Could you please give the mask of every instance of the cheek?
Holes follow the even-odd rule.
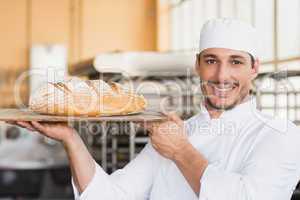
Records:
[[[243,87],[250,87],[251,85],[252,80],[251,79],[251,74],[249,73],[248,75],[248,73],[242,76],[239,76],[239,81],[242,86],[243,84]]]
[[[212,87],[206,84],[205,84],[201,86],[201,90],[203,95],[209,96],[213,94],[213,90]]]
[[[197,71],[198,73],[198,74],[202,80],[209,80],[213,78],[216,74],[217,73],[216,68],[217,67],[209,66],[199,66]]]

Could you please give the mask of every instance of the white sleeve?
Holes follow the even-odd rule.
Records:
[[[261,199],[284,200],[292,199],[291,197],[296,185],[300,178],[299,150],[298,146],[291,140],[284,142],[285,138],[281,137],[283,141],[275,140],[269,137],[254,148],[250,154],[249,157],[245,158],[245,164],[242,168],[235,171],[228,171],[223,165],[222,167],[217,164],[209,164],[204,173],[200,181],[201,182],[199,199],[202,200],[221,199],[226,200],[254,200]]]
[[[138,156],[122,169],[118,170],[110,175],[106,174],[102,168],[96,163],[96,167],[95,174],[91,181],[88,185],[86,189],[79,195],[78,191],[72,179],[72,183],[74,194],[76,200],[95,200],[100,198],[107,200],[146,200],[149,196],[154,177],[158,168],[160,160],[160,157],[156,151],[152,148],[151,144],[147,144],[146,146]]]
[[[95,199],[100,194],[97,194],[97,190],[99,190],[100,186],[102,191],[102,189],[105,191],[104,189],[109,185],[109,177],[97,163],[95,161],[95,173],[91,181],[83,192],[80,195],[79,193],[74,182],[74,180],[72,177],[72,183],[74,194],[74,199],[76,200],[80,200]]]

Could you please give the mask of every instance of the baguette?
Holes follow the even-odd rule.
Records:
[[[68,116],[101,116],[122,115],[126,115],[132,113],[137,113],[143,111],[147,105],[146,99],[141,95],[136,94],[132,91],[124,88],[119,84],[113,82],[109,84],[101,80],[82,80],[78,78],[72,78],[64,82],[54,83],[48,83],[40,88],[30,97],[29,104],[29,109],[40,114],[46,114]]]

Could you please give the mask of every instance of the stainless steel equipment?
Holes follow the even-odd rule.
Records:
[[[300,125],[300,71],[279,71],[281,72],[264,73],[260,74],[255,81],[255,91],[257,99],[257,105],[259,109],[266,113],[288,119],[292,121],[298,125]]]
[[[0,198],[16,198],[20,199],[25,198],[51,198],[55,196],[63,198],[66,197],[72,197],[72,193],[70,181],[70,173],[67,158],[64,150],[60,144],[24,129],[19,128],[15,126],[7,125],[2,123],[1,126],[0,158]]]

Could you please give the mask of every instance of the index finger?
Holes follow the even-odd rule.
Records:
[[[183,124],[183,120],[174,112],[169,112],[171,113],[166,113],[166,115],[168,118],[170,120],[178,124],[178,125],[182,125]]]

